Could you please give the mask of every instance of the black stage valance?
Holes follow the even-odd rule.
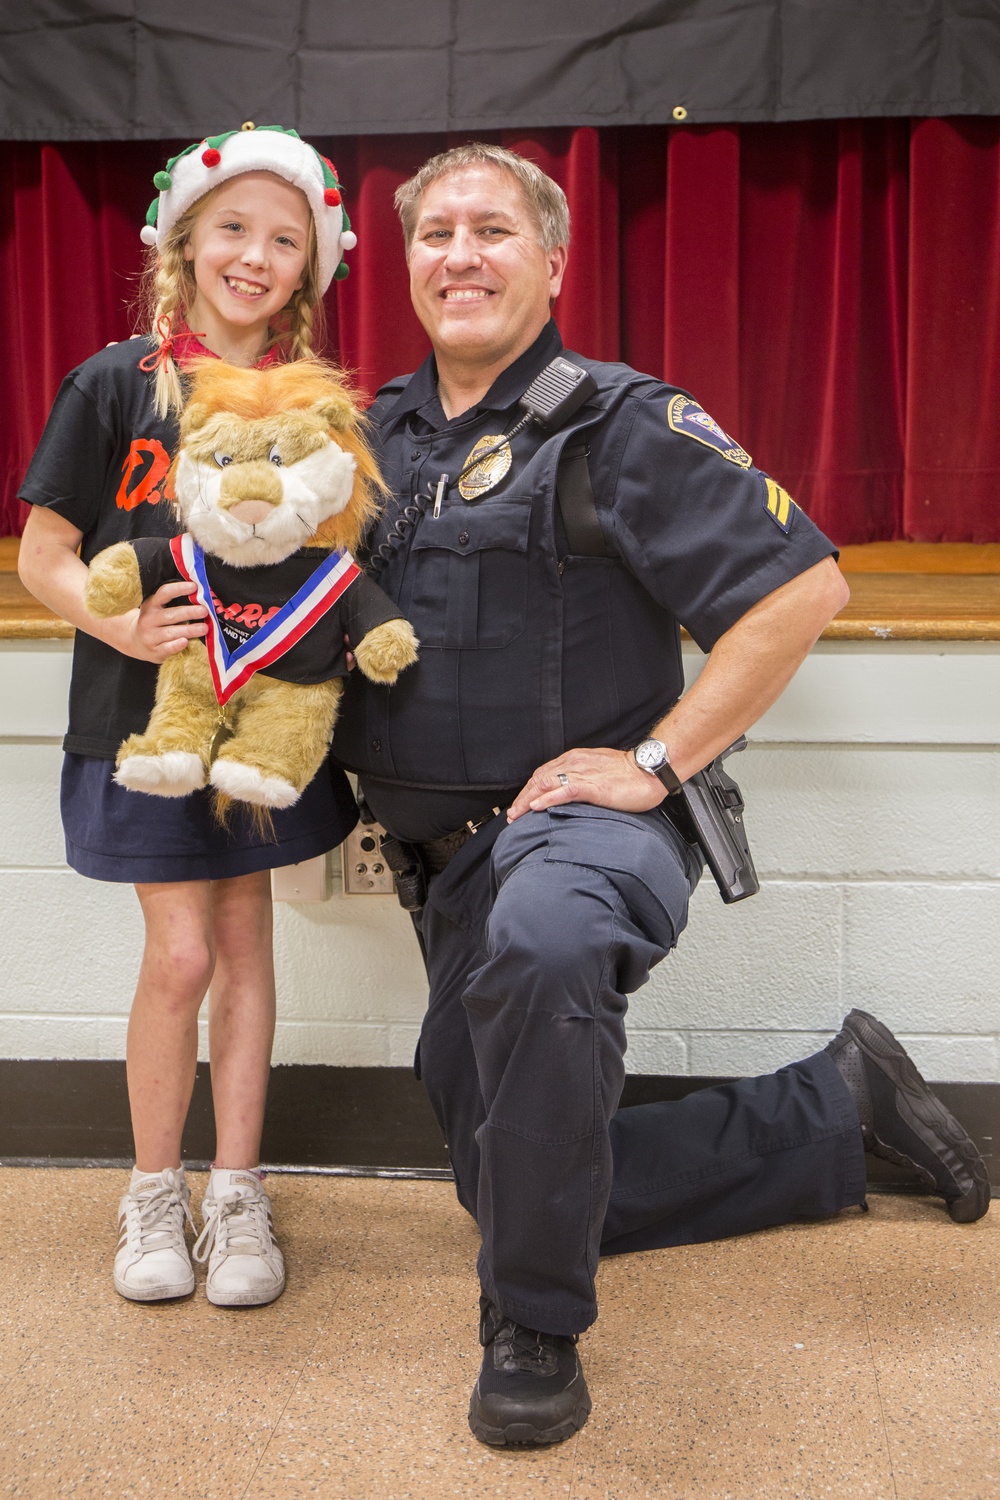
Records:
[[[363,0],[88,0],[0,0],[0,138],[15,140],[113,140],[204,136],[248,118],[297,128],[304,135],[487,131],[565,125],[593,126],[1000,113],[1000,8],[995,0]]]

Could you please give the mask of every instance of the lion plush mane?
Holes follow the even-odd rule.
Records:
[[[263,475],[248,465],[271,463],[270,483],[295,476],[300,468],[311,478],[319,464],[341,453],[353,460],[353,483],[339,512],[322,519],[309,534],[303,534],[295,545],[341,548],[353,552],[374,515],[384,487],[366,438],[366,423],[353,390],[343,373],[318,360],[304,360],[254,371],[251,381],[241,369],[207,358],[192,365],[193,393],[180,418],[181,445],[169,471],[169,490],[178,502],[181,518],[187,525],[189,509],[178,490],[178,470],[181,492],[200,471],[218,469],[220,456],[237,466],[248,498],[257,496]],[[277,560],[269,557],[255,558],[244,540],[239,552],[241,563]],[[336,445],[334,454],[323,444],[326,437]],[[276,451],[281,463],[277,466],[271,457]]]

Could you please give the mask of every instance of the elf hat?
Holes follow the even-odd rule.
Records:
[[[256,127],[249,121],[241,129],[210,137],[189,146],[153,176],[160,195],[151,202],[140,237],[146,245],[161,248],[168,230],[199,198],[220,184],[243,173],[264,170],[279,175],[306,194],[316,227],[320,292],[325,292],[332,279],[341,279],[349,273],[341,255],[358,243],[341,200],[341,189],[334,166],[294,132],[278,126]]]

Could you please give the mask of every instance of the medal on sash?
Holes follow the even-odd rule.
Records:
[[[325,558],[293,596],[250,638],[233,651],[228,648],[214,607],[202,549],[189,534],[185,534],[170,540],[170,550],[180,575],[192,584],[196,600],[207,609],[208,634],[205,639],[216,698],[222,709],[235,692],[257,671],[265,669],[292,648],[329,610],[360,575],[360,570],[349,553],[335,550]],[[231,733],[222,713],[212,744],[213,755]]]

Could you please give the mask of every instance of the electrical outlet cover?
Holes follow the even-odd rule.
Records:
[[[367,825],[359,824],[342,844],[343,876],[343,890],[346,895],[394,895],[392,874],[379,852],[379,837],[385,830],[376,823]]]

